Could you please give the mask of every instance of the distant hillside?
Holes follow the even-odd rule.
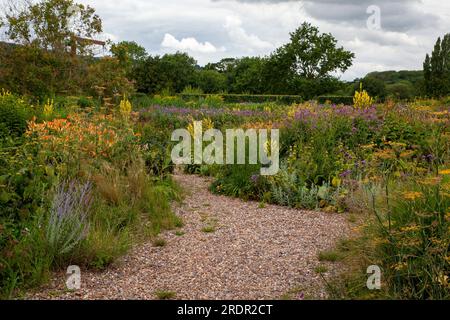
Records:
[[[394,84],[398,83],[402,81],[408,81],[415,86],[420,84],[423,79],[423,71],[409,71],[406,70],[402,71],[394,71],[374,72],[370,73],[365,77],[372,77],[378,79],[382,81],[387,85]]]

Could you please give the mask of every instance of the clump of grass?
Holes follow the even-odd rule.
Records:
[[[153,245],[156,247],[163,247],[167,244],[166,240],[165,240],[161,238],[157,238],[153,241]]]
[[[157,299],[162,300],[170,300],[175,298],[176,294],[175,292],[171,291],[161,290],[157,290],[159,291],[155,291],[154,293],[157,298]]]
[[[299,287],[294,287],[287,292],[283,294],[280,298],[280,300],[302,300],[306,297],[305,296],[303,288]]]
[[[340,253],[336,251],[331,251],[331,250],[329,251],[323,251],[319,253],[318,257],[319,261],[323,261],[334,262],[338,261],[342,259],[342,257]]]
[[[147,233],[151,236],[156,236],[163,230],[171,230],[182,227],[183,223],[182,219],[172,212],[170,204],[171,200],[179,200],[179,194],[173,190],[173,182],[168,182],[164,181],[153,186],[150,186],[144,190],[142,199],[139,203],[140,210],[148,215]]]
[[[314,269],[316,273],[321,274],[328,272],[328,268],[325,266],[322,265],[318,266]]]
[[[209,226],[206,226],[202,228],[202,232],[207,233],[214,233],[216,231],[216,227],[212,225],[207,225]]]
[[[185,233],[186,232],[180,231],[176,231],[175,234],[177,236],[183,236]]]

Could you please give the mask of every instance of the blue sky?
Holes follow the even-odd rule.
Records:
[[[99,0],[78,0],[77,2],[92,5],[103,20],[105,33],[101,36],[116,41],[133,40],[144,46],[150,54],[160,54],[181,51],[185,51],[195,58],[202,65],[212,61],[217,61],[224,57],[238,57],[250,55],[266,55],[289,40],[289,32],[295,30],[304,20],[319,26],[322,32],[330,32],[339,40],[339,44],[356,53],[355,65],[341,77],[347,80],[362,76],[371,71],[414,69],[421,69],[424,55],[432,50],[436,38],[450,31],[450,1],[436,0],[275,0],[133,0],[121,1]],[[381,31],[367,28],[367,20],[370,15],[366,11],[371,4],[380,7]]]

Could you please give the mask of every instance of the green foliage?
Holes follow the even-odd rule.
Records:
[[[201,93],[205,93],[209,94],[222,92],[227,90],[227,79],[225,75],[221,73],[214,70],[206,70],[202,69],[196,71],[196,78],[195,82],[198,87],[202,92]],[[187,93],[184,89],[182,93]],[[191,92],[189,93],[198,93],[200,92]]]
[[[222,194],[230,196],[243,198],[247,200],[255,200],[260,198],[264,189],[259,183],[255,183],[255,179],[259,176],[260,165],[226,165],[220,173],[218,178],[211,186],[211,191],[218,194]]]
[[[296,30],[290,34],[290,43],[278,49],[275,55],[277,59],[287,60],[287,65],[291,67],[290,71],[297,75],[310,79],[319,79],[328,77],[331,72],[338,70],[343,72],[351,66],[354,54],[341,48],[337,48],[337,40],[330,34],[320,34],[319,29],[308,23],[304,23]]]
[[[223,102],[228,103],[260,103],[275,102],[283,105],[297,103],[301,103],[303,100],[301,96],[279,95],[260,95],[238,94],[219,94],[218,96],[223,97]],[[188,101],[204,99],[211,95],[203,94],[183,93],[179,96]]]
[[[112,45],[110,50],[114,57],[118,59],[122,67],[127,71],[127,75],[131,75],[133,68],[137,66],[141,62],[145,60],[149,56],[144,48],[133,41],[121,41],[123,42],[116,43]]]
[[[411,83],[406,81],[401,81],[401,82],[387,86],[386,89],[388,96],[394,98],[398,100],[411,100],[415,95],[416,97],[415,89]]]
[[[102,32],[102,23],[92,7],[78,4],[71,0],[42,0],[37,3],[23,6],[15,6],[11,5],[6,11],[7,36],[14,41],[25,45],[32,44],[44,49],[59,52],[64,52],[67,46],[73,39],[74,31],[79,37],[90,38]],[[68,9],[75,6],[78,8],[78,14]],[[79,43],[80,48],[84,48],[88,45]],[[72,30],[70,26],[76,26],[76,30]]]
[[[138,92],[149,94],[161,93],[165,89],[175,92],[180,92],[189,85],[194,84],[194,80],[196,67],[196,61],[184,53],[178,53],[174,54],[167,54],[163,56],[148,57],[145,61],[139,63],[133,71],[134,76]]]
[[[43,123],[29,122],[28,134],[1,145],[0,173],[0,269],[1,297],[11,297],[17,294],[17,290],[37,285],[46,280],[50,270],[65,267],[71,263],[100,269],[105,267],[127,251],[133,243],[147,236],[156,236],[160,231],[182,226],[181,220],[171,210],[169,202],[180,199],[180,190],[172,181],[149,175],[146,170],[138,139],[130,127],[131,122],[124,122],[112,116],[79,113],[70,115],[67,119],[55,119]],[[78,181],[82,185],[93,185],[90,192],[74,183],[68,186],[58,185],[59,181]],[[18,100],[14,103],[24,103]]]
[[[318,103],[324,104],[328,102],[333,104],[337,104],[352,105],[353,103],[353,96],[319,96],[317,99]]]
[[[22,135],[25,131],[27,126],[27,121],[34,115],[34,110],[27,104],[21,99],[13,95],[4,92],[0,94],[0,140],[12,136],[17,137]]]
[[[450,94],[450,63],[448,62],[450,58],[450,34],[446,34],[442,39],[438,38],[431,56],[427,54],[424,63],[424,76],[426,95],[434,97],[441,97]]]

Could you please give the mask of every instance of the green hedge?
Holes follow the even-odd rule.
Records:
[[[327,102],[331,102],[332,104],[336,104],[353,105],[353,97],[351,96],[321,96],[317,98],[318,103],[323,104]]]
[[[292,95],[258,95],[236,94],[218,94],[223,98],[224,102],[229,103],[262,103],[273,102],[283,104],[288,104],[299,103],[303,102],[302,96]],[[179,96],[186,100],[197,100],[201,98],[205,98],[209,95],[205,94],[180,94]]]

